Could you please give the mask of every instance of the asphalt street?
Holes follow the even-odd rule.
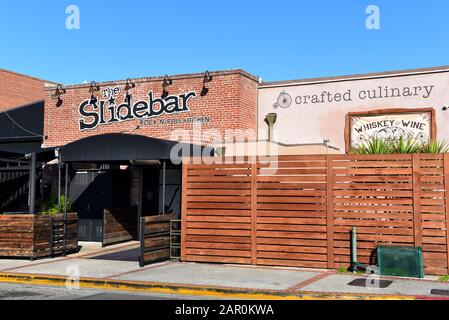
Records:
[[[0,300],[195,300],[208,299],[208,297],[200,296],[202,297],[177,295],[159,294],[148,294],[134,293],[119,291],[104,291],[85,289],[70,289],[58,287],[18,284],[0,283]]]

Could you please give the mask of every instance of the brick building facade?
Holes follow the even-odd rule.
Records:
[[[257,116],[257,99],[258,79],[242,70],[233,70],[229,71],[211,72],[212,81],[204,83],[204,73],[170,76],[172,83],[164,88],[169,92],[163,103],[166,110],[161,110],[161,97],[163,93],[164,77],[132,79],[128,84],[134,83],[135,87],[126,90],[126,80],[120,81],[98,83],[99,91],[90,92],[90,84],[65,86],[66,93],[60,96],[60,102],[52,97],[57,87],[47,87],[45,91],[44,147],[57,147],[92,136],[113,133],[129,133],[162,139],[210,145],[214,142],[222,142],[229,130],[241,138],[249,140],[256,140]],[[93,95],[99,100],[93,105],[89,101]],[[194,140],[201,129],[201,140]],[[126,100],[127,91],[131,100]],[[207,88],[205,95],[203,85]]]
[[[35,102],[44,99],[44,89],[46,85],[55,84],[50,82],[29,76],[5,70],[0,69],[0,111],[5,110]]]

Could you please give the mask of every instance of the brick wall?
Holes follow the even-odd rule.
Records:
[[[31,77],[0,69],[0,111],[24,105],[44,99],[44,88],[46,81]]]
[[[256,78],[241,70],[212,72],[213,81],[206,84],[209,91],[206,96],[201,96],[203,81],[203,74],[197,74],[172,76],[173,84],[167,88],[171,97],[195,91],[198,96],[189,101],[190,112],[171,114],[164,114],[158,117],[143,119],[155,121],[157,125],[142,124],[140,119],[136,119],[100,125],[94,129],[81,131],[79,107],[82,102],[90,98],[89,88],[90,84],[67,86],[67,93],[60,97],[63,102],[57,107],[57,101],[50,98],[56,88],[46,88],[45,95],[45,119],[44,128],[45,138],[44,143],[46,147],[61,146],[80,139],[96,135],[112,133],[130,133],[163,139],[196,143],[209,144],[215,140],[223,141],[226,129],[245,131],[251,130],[256,134],[257,116],[257,91],[258,83]],[[156,98],[160,97],[163,90],[162,86],[163,78],[151,78],[133,79],[136,87],[130,90],[133,105],[138,100],[148,101],[148,92],[152,91]],[[116,100],[118,105],[124,102],[125,87],[126,81],[98,83],[101,91],[94,94],[101,100],[108,100],[102,96],[102,90],[119,86],[120,90]],[[201,141],[193,141],[194,132],[198,132],[198,125],[183,122],[191,117],[198,118],[207,117],[209,121],[201,123]],[[181,123],[169,124],[160,124],[160,121],[181,121]],[[176,136],[173,131],[181,129],[187,131]],[[87,106],[85,110],[92,111],[92,106]],[[107,111],[109,103],[105,103],[105,108]],[[110,118],[108,110],[105,118]],[[257,139],[254,135],[249,139]]]

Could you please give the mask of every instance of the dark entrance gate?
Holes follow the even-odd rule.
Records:
[[[105,209],[112,210],[120,208],[130,208],[130,197],[129,193],[130,185],[130,172],[123,170],[87,170],[76,172],[70,184],[70,198],[74,200],[74,204],[79,216],[79,241],[85,241],[102,242],[104,239],[105,228],[104,227],[104,219]]]

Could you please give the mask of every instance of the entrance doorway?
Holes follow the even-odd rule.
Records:
[[[103,222],[105,209],[126,208],[130,206],[130,196],[131,176],[129,171],[114,169],[106,170],[93,170],[77,171],[74,176],[70,184],[70,198],[74,200],[74,205],[79,218],[78,235],[79,241],[100,242],[103,240],[104,232]]]
[[[149,165],[137,164],[133,165],[115,164],[72,164],[73,170],[69,185],[69,197],[73,200],[75,209],[79,218],[78,236],[80,241],[95,242],[101,242],[107,245],[139,239],[139,226],[141,217],[148,217],[166,214],[180,214],[182,170],[180,166],[173,165],[169,162],[158,161],[157,164]],[[85,168],[90,166],[90,170]]]
[[[178,225],[181,213],[182,169],[180,165],[175,165],[171,162],[173,146],[182,151],[177,153],[177,159],[207,154],[214,155],[214,149],[200,146],[130,134],[117,134],[92,136],[73,142],[61,148],[59,161],[65,165],[66,177],[69,173],[67,168],[76,164],[90,164],[98,173],[83,172],[85,178],[78,177],[81,181],[75,184],[75,190],[79,186],[77,193],[78,197],[71,197],[80,216],[80,239],[91,241],[102,241],[103,246],[136,240],[140,240],[140,264],[155,262],[157,260],[168,260],[170,256],[172,221]],[[110,174],[112,169],[120,172],[118,177]],[[67,183],[65,183],[65,194],[67,194]]]
[[[142,211],[141,217],[145,217],[158,215],[175,213],[180,214],[181,210],[181,196],[182,170],[180,166],[175,166],[167,163],[163,163],[159,166],[149,167],[142,167],[142,197],[141,201]]]

